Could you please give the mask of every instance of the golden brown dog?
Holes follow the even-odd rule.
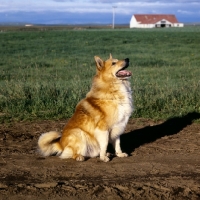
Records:
[[[66,125],[62,133],[62,134],[54,131],[42,134],[39,139],[38,143],[40,151],[44,156],[54,155],[58,155],[62,158],[72,158],[78,161],[83,161],[87,157],[95,157],[100,156],[100,159],[105,162],[109,161],[106,151],[109,141],[114,146],[117,157],[125,157],[129,156],[121,151],[120,142],[120,135],[123,133],[133,109],[132,98],[132,93],[129,81],[128,79],[132,76],[130,71],[125,70],[129,64],[129,59],[119,60],[113,59],[111,55],[108,60],[104,61],[99,57],[95,55],[96,67],[96,74],[93,79],[91,89],[87,94],[85,98],[80,101],[76,107],[75,113]]]

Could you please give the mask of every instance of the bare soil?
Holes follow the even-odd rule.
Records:
[[[62,160],[57,157],[50,157],[44,158],[39,155],[37,151],[37,140],[41,133],[53,130],[61,131],[67,121],[54,121],[24,122],[0,125],[0,200],[10,200],[59,199],[116,199],[170,199],[179,200],[189,199],[193,200],[200,199],[200,123],[192,123],[196,119],[200,119],[200,113],[190,113],[185,116],[170,119],[166,121],[156,121],[144,119],[131,119],[128,124],[124,135],[121,136],[121,148],[130,155],[128,158],[120,158],[113,156],[110,162],[106,163],[101,162],[98,158],[89,159],[84,162],[78,162],[71,159],[66,160]],[[108,146],[108,151],[113,152],[112,146]]]

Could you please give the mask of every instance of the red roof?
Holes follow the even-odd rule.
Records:
[[[137,22],[139,22],[141,24],[154,24],[161,20],[166,20],[172,23],[178,23],[177,19],[176,19],[175,15],[163,14],[135,14],[134,16]]]

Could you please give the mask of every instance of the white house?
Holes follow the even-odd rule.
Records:
[[[31,24],[25,24],[26,27],[30,27],[34,25]]]
[[[167,14],[136,14],[132,16],[130,23],[130,28],[148,28],[165,27],[183,27],[184,25],[183,23],[179,23],[176,18],[175,15]]]

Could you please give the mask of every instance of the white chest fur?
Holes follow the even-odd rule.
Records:
[[[130,83],[128,81],[124,80],[120,86],[119,91],[123,98],[120,98],[118,101],[118,119],[116,125],[115,123],[115,127],[117,125],[122,126],[126,126],[127,123],[130,116],[133,111],[133,106],[132,91],[130,85]]]
[[[119,136],[124,133],[124,130],[126,126],[130,116],[133,111],[133,107],[132,92],[130,85],[131,84],[127,81],[122,81],[122,84],[120,84],[119,91],[118,89],[120,99],[118,99],[117,116],[116,120],[111,129],[110,136],[110,142],[115,146],[116,152],[121,152],[120,146],[119,145]],[[117,140],[118,142],[116,142]]]

